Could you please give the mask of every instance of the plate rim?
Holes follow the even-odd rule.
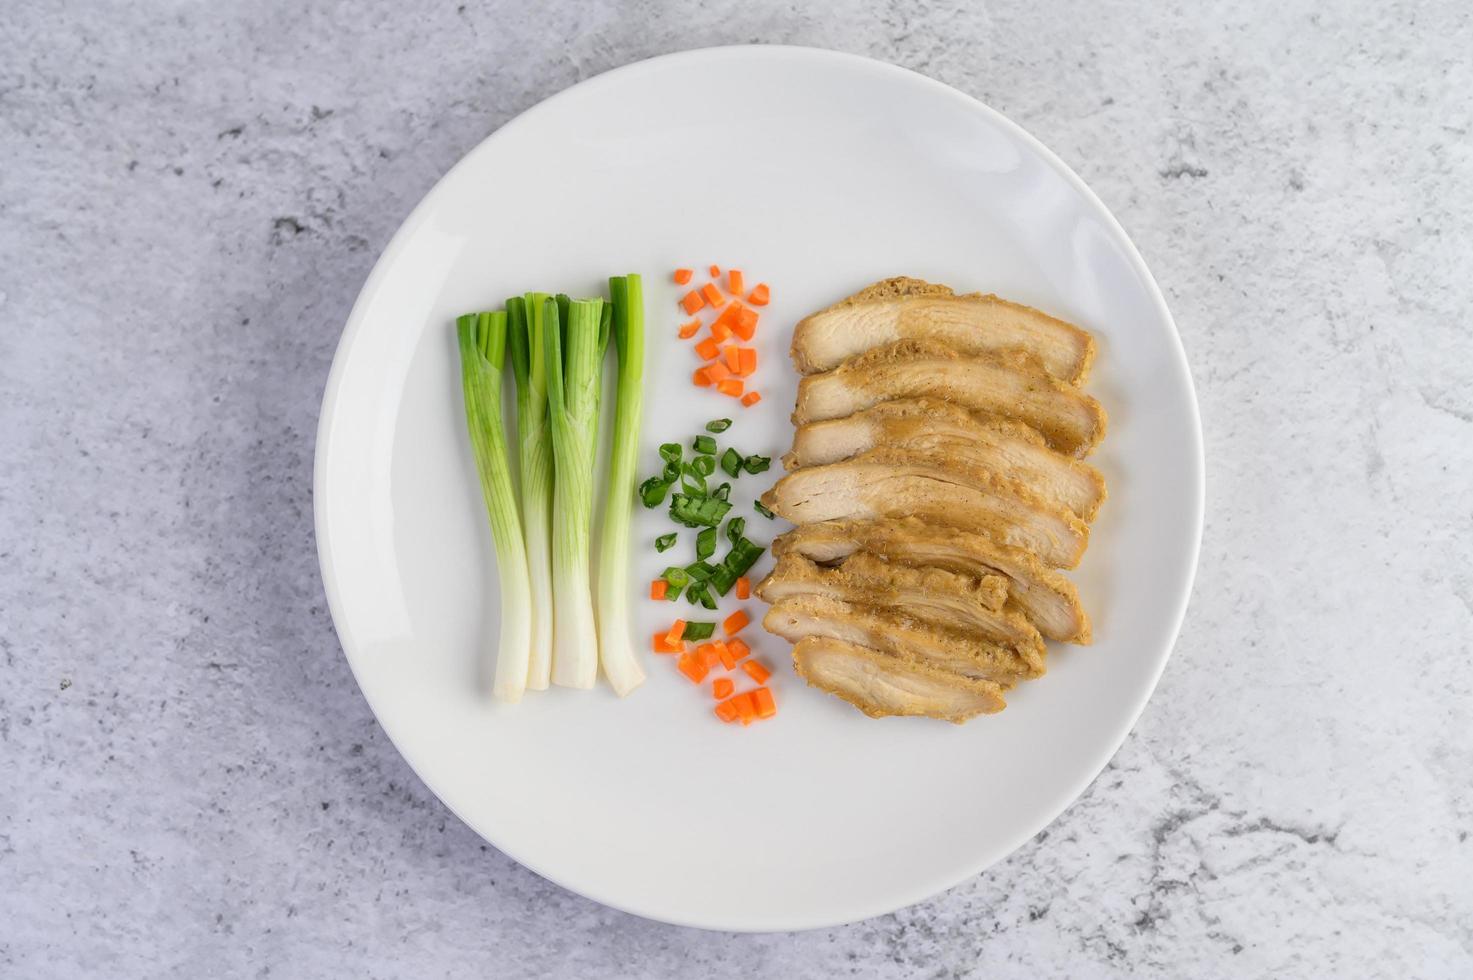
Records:
[[[914,70],[869,56],[810,46],[778,44],[736,44],[687,49],[628,63],[570,85],[512,117],[473,146],[435,182],[406,216],[380,254],[357,295],[335,349],[325,385],[316,429],[312,483],[314,535],[320,575],[335,633],[353,677],[378,726],[417,778],[467,828],[529,871],[562,888],[613,909],[653,921],[709,931],[748,933],[798,931],[847,925],[895,912],[939,895],[998,864],[1051,825],[1088,789],[1118,752],[1144,712],[1175,649],[1194,588],[1203,537],[1206,499],[1205,450],[1197,388],[1181,335],[1160,288],[1128,232],[1095,192],[1052,150],[1004,114],[963,91]],[[588,86],[604,85],[616,77],[655,70],[673,63],[753,54],[844,64],[918,83],[979,113],[1036,154],[1096,211],[1124,247],[1129,265],[1146,286],[1148,297],[1171,330],[1170,355],[1186,380],[1191,448],[1189,474],[1192,534],[1178,592],[1169,617],[1169,641],[1113,738],[1102,740],[1098,752],[1081,770],[1085,775],[1060,792],[1036,827],[988,849],[979,861],[967,861],[943,881],[915,885],[881,907],[845,911],[836,915],[796,917],[782,926],[721,923],[644,909],[594,888],[579,887],[549,873],[466,818],[447,801],[387,725],[360,677],[356,645],[341,615],[341,588],[326,527],[327,465],[344,374],[372,297],[425,215],[454,176],[540,110]]]

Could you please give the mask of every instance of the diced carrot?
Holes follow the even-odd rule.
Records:
[[[668,582],[664,579],[656,579],[651,582],[650,593],[650,598],[654,600],[662,600],[666,598],[668,587]]]
[[[736,591],[736,598],[739,600],[747,600],[750,596],[750,579],[746,576],[740,576],[735,583]]]
[[[700,645],[696,649],[696,653],[700,656],[703,666],[709,669],[713,667],[722,660],[716,643],[705,643]]]
[[[676,619],[667,634],[667,641],[671,646],[681,644],[686,624],[685,620]]]
[[[706,301],[701,291],[697,290],[691,290],[680,300],[680,304],[688,315],[692,315],[696,313],[706,305]]]
[[[718,644],[718,656],[724,668],[728,671],[734,669],[739,658],[728,643],[722,642]]]
[[[733,345],[727,345],[721,350],[727,367],[735,374],[740,375],[741,359],[740,349]]]
[[[693,275],[693,270],[688,268],[679,268],[674,271],[673,279],[676,284],[684,285],[690,281]]]
[[[761,394],[755,391],[749,391],[741,399],[741,404],[746,407],[750,407],[761,400]]]
[[[729,723],[737,720],[737,710],[735,704],[730,700],[726,700],[716,705],[715,709],[715,714],[721,721]]]
[[[701,323],[698,317],[689,321],[681,325],[678,332],[678,336],[682,339],[688,339],[692,337],[699,331]]]
[[[724,677],[718,677],[713,683],[712,694],[718,700],[723,700],[731,696],[734,690],[734,684],[731,679]]]
[[[733,638],[726,641],[726,646],[736,660],[739,661],[750,653],[750,648],[746,642],[739,638]]]
[[[727,637],[733,636],[742,630],[750,621],[750,617],[744,609],[738,609],[723,621],[723,631]]]
[[[696,684],[702,683],[707,675],[709,669],[700,658],[692,653],[688,652],[681,655],[677,662],[677,668],[689,679]]]
[[[741,380],[733,378],[727,378],[717,382],[716,387],[719,392],[734,397],[739,397],[743,394],[744,384]]]
[[[711,277],[715,279],[719,277],[721,273],[720,267],[714,264],[709,266],[708,270]]]
[[[678,653],[682,651],[683,645],[679,643],[672,644],[668,643],[668,636],[666,632],[661,631],[654,634],[652,648],[654,653]]]
[[[723,381],[731,377],[731,373],[720,360],[716,360],[708,364],[705,369],[712,384],[719,385]]]
[[[734,327],[743,310],[748,309],[738,301],[733,301],[718,315],[712,326],[720,324],[730,330]]]
[[[752,348],[740,348],[740,356],[741,370],[736,373],[742,376],[749,376],[754,373],[757,368],[758,355],[756,350]]]
[[[758,685],[765,684],[771,675],[771,671],[762,663],[755,659],[749,659],[742,662],[742,668]]]
[[[740,296],[743,292],[744,287],[743,278],[743,274],[741,270],[733,269],[729,269],[727,273],[728,286],[727,289],[728,293],[733,296]]]
[[[700,290],[703,300],[714,309],[721,307],[726,303],[726,299],[714,283],[706,283]]]
[[[752,340],[760,315],[755,311],[747,307],[743,307],[739,310],[732,327],[733,332],[744,340]]]
[[[776,713],[775,702],[771,690],[766,687],[761,687],[749,693],[758,718],[763,719],[773,717]]]
[[[693,381],[695,385],[703,387],[709,387],[713,386],[715,382],[709,375],[709,367],[704,367],[696,370],[693,374]]]
[[[767,283],[759,283],[752,291],[747,300],[753,305],[760,306],[767,305],[770,300],[770,291]]]
[[[707,338],[695,344],[695,350],[698,356],[707,361],[713,360],[718,357],[720,350],[718,343],[714,338]]]
[[[744,725],[749,725],[757,716],[757,706],[751,692],[745,692],[734,696],[731,700],[735,703],[738,719]]]
[[[719,343],[728,340],[732,335],[732,330],[730,326],[718,320],[713,322],[711,328],[712,339],[716,340]]]

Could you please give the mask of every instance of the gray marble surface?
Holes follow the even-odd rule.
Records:
[[[1473,570],[1473,94],[1473,25],[1468,4],[1295,0],[1258,4],[721,2],[363,3],[7,0],[0,28],[0,976],[628,977],[1473,976]],[[853,926],[797,935],[715,936],[642,921],[561,891],[489,848],[438,804],[387,743],[353,684],[326,613],[314,555],[309,486],[317,406],[339,329],[379,249],[434,179],[490,131],[549,94],[613,66],[682,47],[780,41],[862,52],[923,71],[991,103],[1049,144],[1093,185],[1139,243],[1179,320],[1201,397],[1209,465],[1209,507],[1200,574],[1187,623],[1157,695],[1113,764],[1057,823],[1002,864],[928,903]]]

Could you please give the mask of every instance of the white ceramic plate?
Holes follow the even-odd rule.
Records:
[[[1120,226],[1076,176],[1035,140],[990,109],[932,79],[862,58],[808,49],[740,46],[667,56],[608,73],[548,100],[486,139],[432,190],[389,244],[352,311],[327,384],[316,457],[315,520],[327,598],[349,662],[377,718],[412,767],[455,813],[494,845],[539,874],[600,902],[655,919],[716,929],[781,931],[854,921],[914,903],[983,870],[1045,827],[1098,774],[1137,718],[1162,671],[1185,611],[1201,534],[1203,466],[1198,414],[1183,350],[1159,290]],[[1048,676],[1013,692],[1007,712],[959,727],[921,719],[870,720],[795,678],[783,642],[751,629],[758,654],[776,667],[777,719],[745,729],[719,724],[709,695],[677,675],[670,658],[645,655],[650,681],[622,702],[607,689],[532,694],[512,708],[489,700],[481,676],[497,617],[493,555],[464,429],[451,318],[529,289],[600,293],[608,274],[645,274],[650,334],[642,471],[655,472],[659,442],[688,440],[713,416],[738,419],[724,441],[777,457],[788,446],[795,379],[785,355],[794,321],[876,279],[902,273],[1012,297],[1088,326],[1101,341],[1091,389],[1110,412],[1110,434],[1095,457],[1112,490],[1076,579],[1095,624],[1095,646],[1054,650]],[[674,336],[680,316],[670,269],[731,263],[774,290],[760,333],[762,404],[751,411],[689,382],[695,354]],[[660,512],[640,512],[633,566],[640,637],[669,622],[676,609],[638,594],[662,566],[693,560],[691,531],[663,557],[649,543],[669,526]],[[780,473],[741,479],[735,499],[752,536],[768,539],[781,528],[752,513],[750,499]]]

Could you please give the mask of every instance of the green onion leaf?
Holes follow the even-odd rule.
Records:
[[[657,552],[662,553],[668,550],[675,545],[678,539],[678,533],[672,532],[667,534],[657,537],[654,542]]]
[[[774,513],[765,506],[763,504],[760,499],[753,502],[755,511],[770,520],[774,518]]]
[[[700,435],[695,438],[693,442],[693,448],[696,453],[708,456],[714,456],[716,449],[716,442],[711,436],[705,435]]]
[[[699,532],[696,539],[696,558],[703,560],[712,556],[715,552],[717,532],[716,528],[706,528]]]
[[[734,517],[727,522],[726,531],[730,542],[734,544],[743,536],[746,522],[744,517]]]
[[[728,418],[723,418],[708,422],[705,427],[708,432],[715,433],[720,433],[725,431],[732,425],[732,420]]]

